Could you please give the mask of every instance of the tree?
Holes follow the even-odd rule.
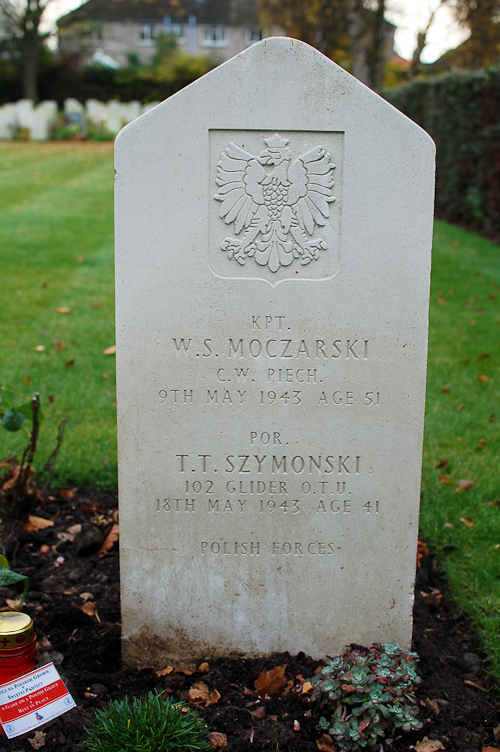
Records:
[[[23,96],[34,101],[38,101],[38,74],[41,46],[48,35],[40,32],[40,25],[43,14],[49,0],[0,0],[0,31],[4,45],[12,56],[20,60],[22,70]]]
[[[284,29],[287,35],[299,39],[310,44],[341,65],[347,68],[358,78],[375,88],[382,84],[385,57],[384,48],[385,0],[259,0],[259,25],[268,31],[276,27]]]
[[[463,64],[467,67],[483,67],[497,65],[500,57],[500,0],[451,0],[451,6],[460,25],[470,30],[470,37],[463,45]]]

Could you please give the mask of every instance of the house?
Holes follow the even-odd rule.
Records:
[[[162,34],[174,35],[179,48],[190,54],[209,56],[217,64],[223,62],[263,37],[258,27],[256,4],[250,0],[89,0],[80,7],[59,19],[58,25],[60,53],[79,55],[87,62],[98,59],[103,55],[108,56],[121,66],[135,62],[150,64],[155,53],[155,40]]]

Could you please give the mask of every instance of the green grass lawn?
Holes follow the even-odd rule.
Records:
[[[55,483],[59,486],[116,487],[115,390],[115,358],[102,352],[114,343],[113,298],[112,196],[113,182],[112,147],[108,144],[0,144],[0,262],[2,290],[0,313],[0,380],[3,398],[23,402],[36,390],[40,391],[46,419],[42,427],[39,464],[43,464],[54,445],[59,420],[68,415],[67,431],[56,469]],[[460,606],[471,615],[491,659],[492,671],[500,682],[500,247],[462,230],[437,221],[433,257],[427,404],[422,494],[421,537],[438,553]],[[0,458],[20,449],[27,437],[0,431]],[[458,491],[461,481],[473,481],[473,485]]]
[[[97,488],[116,486],[115,356],[105,356],[102,351],[114,344],[113,239],[113,170],[111,145],[63,143],[38,145],[29,143],[4,144],[0,145],[0,262],[3,303],[0,308],[0,370],[1,396],[18,404],[37,390],[41,395],[42,409],[46,419],[41,428],[39,465],[47,458],[55,443],[58,423],[66,414],[69,420],[56,469],[58,485],[91,485]],[[5,458],[8,448],[16,452],[26,440],[26,435],[0,433],[0,457]],[[69,308],[69,313],[57,312]]]

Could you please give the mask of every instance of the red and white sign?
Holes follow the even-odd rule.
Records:
[[[76,706],[74,701],[53,664],[50,663],[38,669],[0,686],[0,721],[6,736],[10,739],[32,730],[46,723]]]

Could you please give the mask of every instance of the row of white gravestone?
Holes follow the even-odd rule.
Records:
[[[88,99],[84,105],[77,100],[69,97],[64,103],[64,123],[75,126],[75,132],[85,132],[88,125],[92,125],[115,136],[122,127],[153,107],[157,104],[151,103],[144,105],[137,101],[122,103],[114,100],[104,103],[94,99]],[[16,132],[20,129],[29,129],[31,141],[45,141],[49,140],[59,115],[57,102],[52,100],[44,101],[36,106],[31,99],[24,99],[12,104],[5,104],[0,107],[0,140],[8,141],[14,139]]]

